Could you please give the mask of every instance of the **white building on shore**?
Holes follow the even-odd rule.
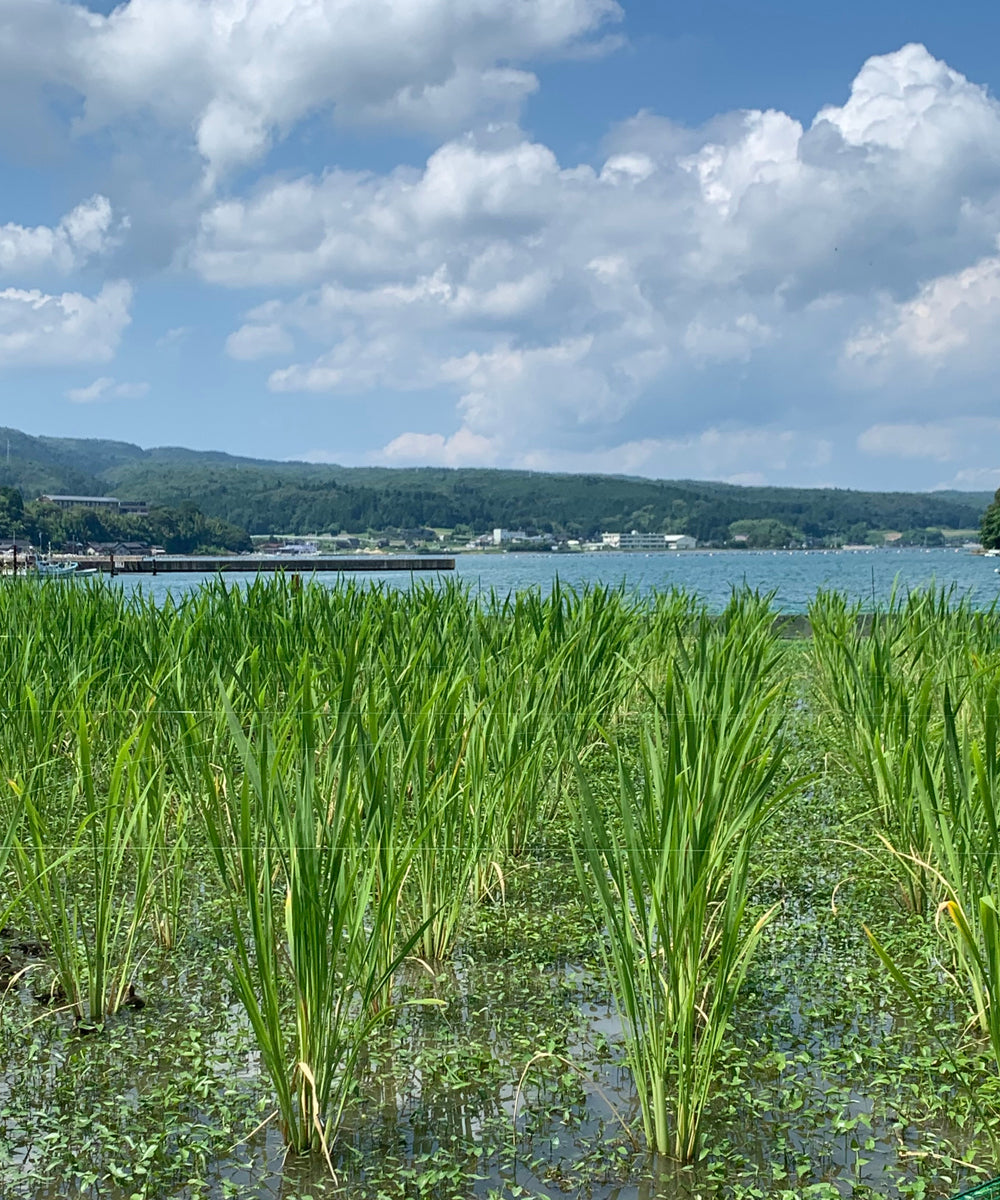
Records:
[[[697,545],[697,540],[689,535],[654,533],[642,533],[635,530],[628,533],[602,533],[602,544],[605,549],[659,551],[672,551],[694,549]]]
[[[520,541],[537,540],[529,538],[524,530],[512,530],[496,527],[493,531],[492,541],[494,545],[500,545],[505,542],[514,541]]]
[[[78,507],[119,511],[124,514],[148,515],[148,503],[144,501],[128,501],[113,497],[57,494],[42,494],[38,499],[62,509]]]

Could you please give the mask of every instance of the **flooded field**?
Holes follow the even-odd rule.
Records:
[[[850,607],[828,596],[814,607],[815,641],[776,641],[768,602],[744,593],[720,625],[681,594],[643,602],[612,593],[549,596],[487,611],[456,592],[415,591],[406,598],[269,583],[237,595],[215,587],[172,606],[40,588],[0,596],[0,628],[29,640],[6,664],[4,902],[0,947],[0,1197],[513,1197],[562,1194],[606,1200],[790,1197],[947,1197],[996,1171],[1000,1094],[992,1033],[989,905],[999,855],[961,858],[966,830],[988,846],[1000,641],[989,622],[934,595],[897,609],[873,635],[858,634]],[[693,1113],[692,1154],[677,1139]],[[951,935],[965,913],[972,941]]]

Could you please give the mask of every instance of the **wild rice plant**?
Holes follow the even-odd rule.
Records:
[[[106,773],[93,759],[93,735],[84,708],[76,708],[76,775],[68,788],[48,761],[12,784],[24,816],[13,839],[13,859],[22,896],[38,930],[48,942],[55,969],[58,996],[82,1026],[99,1027],[131,997],[135,969],[143,953],[153,857],[151,844],[140,844],[135,837],[139,814],[144,811],[149,791],[156,786],[160,767],[150,752],[152,722],[148,717],[114,750]]]
[[[494,850],[513,859],[520,858],[552,818],[553,790],[550,783],[555,768],[554,721],[551,677],[547,672],[528,669],[526,663],[494,662],[494,668],[480,683],[482,709],[471,747],[482,752],[484,761],[475,768],[487,776],[485,788],[495,820],[492,838]]]
[[[607,964],[625,1027],[626,1051],[640,1099],[646,1142],[654,1152],[690,1162],[697,1154],[699,1125],[711,1091],[717,1059],[745,972],[773,909],[748,924],[745,913],[751,878],[751,854],[757,837],[793,786],[778,783],[783,760],[783,687],[769,678],[772,658],[759,609],[732,615],[730,630],[703,625],[684,665],[668,669],[656,716],[641,728],[636,766],[619,745],[619,790],[607,813],[581,773],[576,813],[579,840],[574,853],[582,881],[608,934]],[[753,649],[750,669],[739,661],[743,635]]]
[[[404,888],[414,855],[419,853],[422,833],[407,820],[407,799],[416,767],[413,759],[424,750],[419,742],[413,740],[400,748],[394,727],[384,725],[384,712],[375,694],[370,693],[358,718],[353,770],[360,807],[360,819],[367,831],[367,840],[375,872],[373,887],[374,908],[380,920],[371,927],[377,971],[381,980],[369,999],[369,1011],[373,1017],[391,1012],[394,975],[401,958],[397,950],[399,920]],[[424,931],[419,925],[412,929],[408,944],[415,942]]]
[[[945,735],[942,755],[923,754],[916,789],[929,840],[929,853],[921,865],[936,878],[943,896],[935,922],[952,947],[955,977],[966,987],[975,1018],[983,1035],[988,1037],[1000,1071],[1000,808],[1000,674],[993,673],[984,693],[984,705],[975,722],[963,723],[947,692],[943,702]],[[902,970],[873,935],[869,934],[879,955],[899,982],[912,991]]]
[[[404,711],[409,693],[397,693],[395,712],[410,772],[406,795],[405,818],[419,845],[410,863],[402,912],[408,938],[413,938],[421,956],[431,962],[443,961],[453,948],[463,917],[476,898],[473,886],[484,860],[493,850],[493,821],[482,786],[485,780],[478,754],[467,761],[474,726],[463,696],[464,680],[442,679],[427,696],[412,715]]]
[[[931,850],[930,835],[919,798],[918,776],[925,768],[925,758],[940,753],[944,727],[940,715],[941,677],[949,668],[943,663],[925,664],[927,614],[921,597],[912,597],[901,608],[893,597],[886,611],[862,616],[859,606],[848,606],[842,596],[820,594],[810,608],[816,671],[813,696],[822,730],[831,741],[845,779],[858,783],[869,802],[879,837],[897,853],[890,857],[906,908],[922,914],[936,890],[927,865]],[[931,610],[938,610],[932,595]]]
[[[345,674],[340,700],[329,718],[317,712],[308,666],[303,666],[286,711],[278,716],[255,713],[247,731],[226,696],[231,736],[240,751],[243,770],[203,799],[208,839],[223,882],[230,887],[231,923],[234,945],[231,967],[236,992],[249,1017],[264,1066],[273,1084],[283,1135],[295,1152],[320,1151],[327,1155],[352,1090],[358,1056],[374,1024],[388,1011],[375,1002],[396,962],[386,963],[381,929],[392,920],[400,881],[381,875],[372,844],[380,825],[362,812],[353,789],[355,729],[351,705],[354,673]]]
[[[627,696],[636,691],[638,663],[631,670],[623,669],[635,626],[635,604],[626,604],[622,589],[596,586],[577,594],[553,591],[549,624],[550,632],[562,635],[553,644],[545,669],[553,673],[554,681],[551,702],[553,711],[556,755],[560,762],[571,764],[604,738],[601,731],[609,729],[620,713]]]
[[[905,907],[911,912],[924,913],[937,891],[933,868],[933,834],[927,823],[927,807],[921,798],[928,772],[933,774],[942,750],[943,734],[931,681],[927,679],[912,697],[902,690],[896,694],[894,706],[886,712],[886,726],[877,733],[859,725],[848,756],[857,778],[873,802],[881,839],[891,849]]]
[[[189,827],[192,815],[190,798],[169,787],[169,781],[163,771],[147,793],[146,800],[137,813],[135,843],[152,851],[150,898],[150,921],[156,940],[166,950],[175,949],[183,938],[187,903],[191,880],[190,872],[193,847]]]

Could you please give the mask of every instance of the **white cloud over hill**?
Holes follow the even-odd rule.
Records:
[[[43,225],[28,227],[12,222],[0,225],[0,280],[53,271],[67,273],[82,266],[89,260],[104,253],[115,243],[114,218],[110,202],[103,195],[96,195],[78,205],[53,227]]]
[[[108,361],[113,357],[123,332],[130,321],[131,287],[125,282],[107,283],[94,298],[73,291],[52,296],[36,289],[6,288],[0,291],[0,366],[59,366],[71,364]]]
[[[992,361],[1000,317],[996,240],[1000,229],[1000,104],[917,45],[866,62],[843,105],[824,107],[808,127],[775,110],[730,113],[696,130],[643,113],[610,134],[603,163],[567,165],[512,126],[449,140],[420,169],[402,168],[383,174],[341,171],[264,182],[249,196],[222,200],[205,211],[189,261],[205,280],[231,288],[273,288],[276,298],[250,312],[234,346],[265,328],[268,343],[318,346],[318,353],[272,370],[273,390],[356,393],[374,389],[453,389],[459,429],[395,437],[384,449],[388,460],[430,458],[442,462],[526,461],[525,441],[546,446],[548,459],[580,462],[616,451],[623,470],[647,432],[672,444],[706,430],[769,427],[787,432],[863,422],[901,401],[894,380],[905,364],[906,402],[918,413],[939,403],[933,382],[943,360]],[[759,452],[748,433],[746,438],[748,464]]]
[[[37,86],[55,82],[76,92],[84,101],[78,124],[85,129],[101,128],[149,114],[159,125],[189,134],[213,175],[254,160],[306,116],[327,110],[341,122],[439,131],[453,129],[486,114],[514,115],[538,81],[521,65],[539,56],[570,55],[589,44],[622,15],[614,0],[316,0],[129,0],[104,17],[81,5],[51,0],[9,0],[0,19],[0,67]]]
[[[16,87],[75,143],[108,154],[107,186],[58,220],[0,224],[0,365],[110,360],[130,320],[131,285],[115,281],[155,268],[201,295],[244,310],[218,340],[229,369],[269,390],[266,402],[315,406],[326,396],[336,420],[350,419],[351,403],[394,401],[394,416],[371,455],[389,461],[518,464],[748,477],[836,469],[839,454],[865,461],[952,461],[959,426],[935,450],[934,425],[945,402],[950,418],[980,423],[964,470],[992,470],[1000,460],[990,384],[1000,354],[1000,103],[985,89],[915,44],[865,61],[842,101],[801,122],[784,111],[728,111],[696,129],[644,110],[608,132],[599,154],[572,161],[519,124],[522,100],[539,85],[533,72],[546,59],[600,52],[623,11],[613,0],[130,0],[106,16],[57,0],[11,0],[0,15],[0,89]],[[396,136],[420,128],[437,148],[377,171],[312,161],[292,136],[310,120]],[[120,180],[163,175],[138,204]],[[268,153],[289,145],[280,172],[267,173]],[[80,274],[80,282],[50,282],[51,273]]]

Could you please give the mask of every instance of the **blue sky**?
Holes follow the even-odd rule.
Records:
[[[782,2],[671,4],[632,0],[134,0],[122,5],[5,0],[0,22],[0,423],[40,433],[212,448],[265,457],[360,463],[520,466],[803,485],[994,488],[1000,485],[1000,415],[994,397],[1000,357],[1000,11],[993,4],[874,0],[825,8]]]

